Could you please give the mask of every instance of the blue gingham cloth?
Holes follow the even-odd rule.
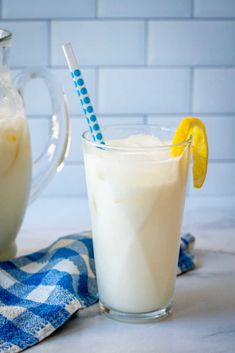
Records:
[[[50,246],[37,252],[9,261],[0,262],[0,352],[8,353],[19,352],[41,341],[62,325],[78,310],[94,304],[98,298],[92,240],[88,231],[75,235],[71,235],[60,238]],[[187,234],[181,238],[181,243],[178,266],[178,275],[194,268],[194,259],[191,251],[194,240],[193,235]]]

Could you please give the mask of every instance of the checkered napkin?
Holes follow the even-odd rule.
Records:
[[[89,232],[84,232],[77,235],[70,235],[59,239],[49,247],[29,255],[20,257],[11,261],[0,262],[0,353],[7,353],[19,352],[39,342],[49,335],[69,319],[77,310],[90,306],[98,300],[92,242]],[[195,240],[190,234],[182,236],[178,267],[178,275],[194,268],[193,258],[190,248]]]

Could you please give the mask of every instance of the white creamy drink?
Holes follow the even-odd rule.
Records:
[[[31,150],[27,122],[25,116],[22,102],[13,87],[4,97],[4,90],[0,101],[0,259],[3,260],[14,256],[16,251],[15,240],[16,235],[22,222],[25,211],[31,184],[31,170],[32,166],[31,157]],[[5,86],[7,87],[8,81],[7,72]]]
[[[152,135],[138,134],[123,139],[107,141],[107,145],[118,148],[103,148],[91,147],[84,143],[84,150],[86,174],[92,221],[96,269],[97,273],[99,296],[101,303],[114,310],[126,313],[145,313],[155,311],[163,308],[170,304],[173,296],[179,248],[179,237],[183,211],[189,160],[189,149],[186,145],[184,153],[179,157],[175,158],[170,155],[170,148],[164,148],[164,143]]]

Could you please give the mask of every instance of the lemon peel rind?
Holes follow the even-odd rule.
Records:
[[[193,162],[193,179],[195,188],[201,188],[204,183],[207,174],[208,158],[208,142],[205,125],[200,119],[193,117],[185,117],[180,123],[176,131],[171,144],[175,145],[179,144],[193,137],[190,146],[190,150]],[[175,157],[181,155],[184,150],[186,146],[185,145],[181,146],[171,146],[171,155]]]

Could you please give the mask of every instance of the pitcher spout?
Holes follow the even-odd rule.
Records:
[[[9,56],[9,55],[11,44],[12,33],[9,31],[4,29],[0,29],[0,67],[4,66],[8,66]]]

